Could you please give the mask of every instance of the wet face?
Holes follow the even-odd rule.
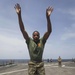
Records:
[[[33,34],[33,39],[36,43],[39,39],[39,34],[36,30]]]

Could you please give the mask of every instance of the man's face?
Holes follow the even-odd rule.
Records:
[[[39,33],[38,32],[34,32],[33,35],[33,39],[36,43],[39,39]]]

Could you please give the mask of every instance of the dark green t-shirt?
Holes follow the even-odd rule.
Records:
[[[30,40],[26,41],[29,52],[31,62],[32,61],[42,61],[42,57],[45,44],[46,40],[42,38],[38,40],[40,41],[36,44],[33,40],[34,39],[29,38],[29,39]]]

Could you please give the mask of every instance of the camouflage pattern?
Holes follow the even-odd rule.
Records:
[[[28,74],[31,75],[45,75],[45,73],[44,62],[37,63],[35,62],[31,62],[31,60],[28,64]]]

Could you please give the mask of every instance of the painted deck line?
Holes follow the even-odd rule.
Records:
[[[62,64],[61,68],[74,68],[75,70],[75,67],[71,67],[63,65]],[[44,65],[46,66],[50,67],[48,66],[53,67],[58,67],[60,66],[50,65]]]
[[[28,69],[21,69],[21,70],[9,71],[11,72],[0,73],[0,75],[9,74],[17,72],[19,72],[27,70]]]
[[[24,71],[28,70],[28,68],[26,69],[24,69],[12,71],[8,72],[0,73],[0,75],[2,75],[14,73]],[[49,65],[45,65],[45,67],[58,67],[60,66],[55,66],[51,65],[47,64]],[[73,69],[74,68],[75,70],[75,67],[70,67],[63,65],[65,66],[60,67],[63,68],[72,68]]]

